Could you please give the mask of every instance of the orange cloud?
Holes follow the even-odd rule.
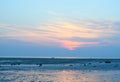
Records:
[[[78,47],[82,46],[83,43],[81,42],[70,41],[64,40],[65,41],[61,41],[61,47],[63,47],[69,50],[73,50]]]
[[[86,27],[82,27],[74,24],[73,23],[65,22],[60,23],[62,22],[58,23],[57,27],[56,25],[54,26],[48,26],[50,25],[41,28],[40,26],[39,30],[43,30],[47,32],[49,32],[47,33],[58,38],[71,38],[75,37],[84,38],[98,38],[99,36],[100,35],[96,33],[97,31],[96,29],[96,31],[92,29]]]
[[[67,40],[63,40],[62,42],[61,40],[61,46],[69,50],[73,50],[79,47],[82,47],[86,45],[98,45],[98,43],[96,42],[79,42]]]
[[[102,25],[101,21],[99,25],[99,23],[89,22],[80,22],[78,23],[66,21],[61,21],[54,24],[47,24],[46,26],[32,27],[33,28],[25,27],[16,26],[4,25],[0,25],[1,32],[3,29],[3,34],[0,35],[0,37],[8,37],[13,38],[18,40],[32,43],[47,46],[54,46],[61,47],[65,48],[69,50],[73,50],[79,47],[93,46],[100,45],[100,43],[104,43],[109,41],[109,42],[113,40],[109,39],[110,38],[118,35],[119,31],[114,28],[117,27],[110,22],[108,22],[105,24],[104,20]],[[76,39],[73,38],[77,38],[77,42]]]

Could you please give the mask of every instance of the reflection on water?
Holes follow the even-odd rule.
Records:
[[[55,70],[57,71],[53,70],[40,70],[42,71],[38,70],[40,71],[32,70],[26,71],[22,70],[24,71],[0,71],[0,82],[119,82],[120,77],[118,76],[120,76],[120,72],[119,70],[117,71],[118,70],[114,71],[116,70],[112,71],[97,71],[99,70],[95,71],[84,71],[76,70],[78,71],[74,70]]]
[[[64,82],[73,82],[75,80],[73,79],[75,72],[73,71],[61,71],[60,73],[59,71],[57,75],[59,76],[57,77],[59,81]]]
[[[97,82],[100,81],[95,78],[97,77],[92,77],[92,73],[91,75],[89,71],[89,74],[86,70],[86,72],[80,71],[61,71],[60,73],[59,71],[57,75],[59,76],[57,77],[59,81],[64,82],[91,82],[89,81],[93,82]]]

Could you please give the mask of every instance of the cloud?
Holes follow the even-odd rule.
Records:
[[[54,23],[43,25],[37,27],[25,26],[9,25],[1,24],[0,27],[0,37],[7,37],[15,39],[22,41],[28,42],[39,45],[48,46],[61,47],[69,50],[73,50],[80,47],[97,46],[105,45],[105,44],[109,45],[113,42],[114,43],[118,43],[114,41],[116,40],[111,39],[113,38],[117,39],[119,42],[120,36],[119,38],[120,30],[118,30],[119,26],[118,21],[117,24],[113,21],[109,21],[99,20],[101,21],[95,20],[80,20],[74,21],[76,20],[71,21],[65,20],[67,21],[63,20],[65,21],[55,21]],[[76,39],[77,37],[77,41]],[[116,37],[118,38],[115,38]]]
[[[61,41],[61,46],[67,49],[72,50],[76,49],[77,47],[81,47],[87,45],[87,46],[90,45],[98,45],[98,43],[96,42],[79,42],[66,40],[62,40],[64,41]]]

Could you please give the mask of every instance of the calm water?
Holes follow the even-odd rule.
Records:
[[[68,69],[64,70],[48,70],[50,69],[45,70],[41,69],[43,70],[38,70],[30,69],[28,70],[6,70],[0,71],[0,82],[119,82],[120,78],[120,70],[109,70],[105,71],[99,70],[69,70],[71,69],[67,70]]]

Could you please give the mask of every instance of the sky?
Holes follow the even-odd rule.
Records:
[[[24,57],[88,57],[90,58],[95,57],[102,58],[100,57],[111,58],[120,58],[120,7],[119,2],[120,4],[120,0],[0,0],[0,56],[5,56],[12,57],[10,56],[19,57],[17,56]]]

